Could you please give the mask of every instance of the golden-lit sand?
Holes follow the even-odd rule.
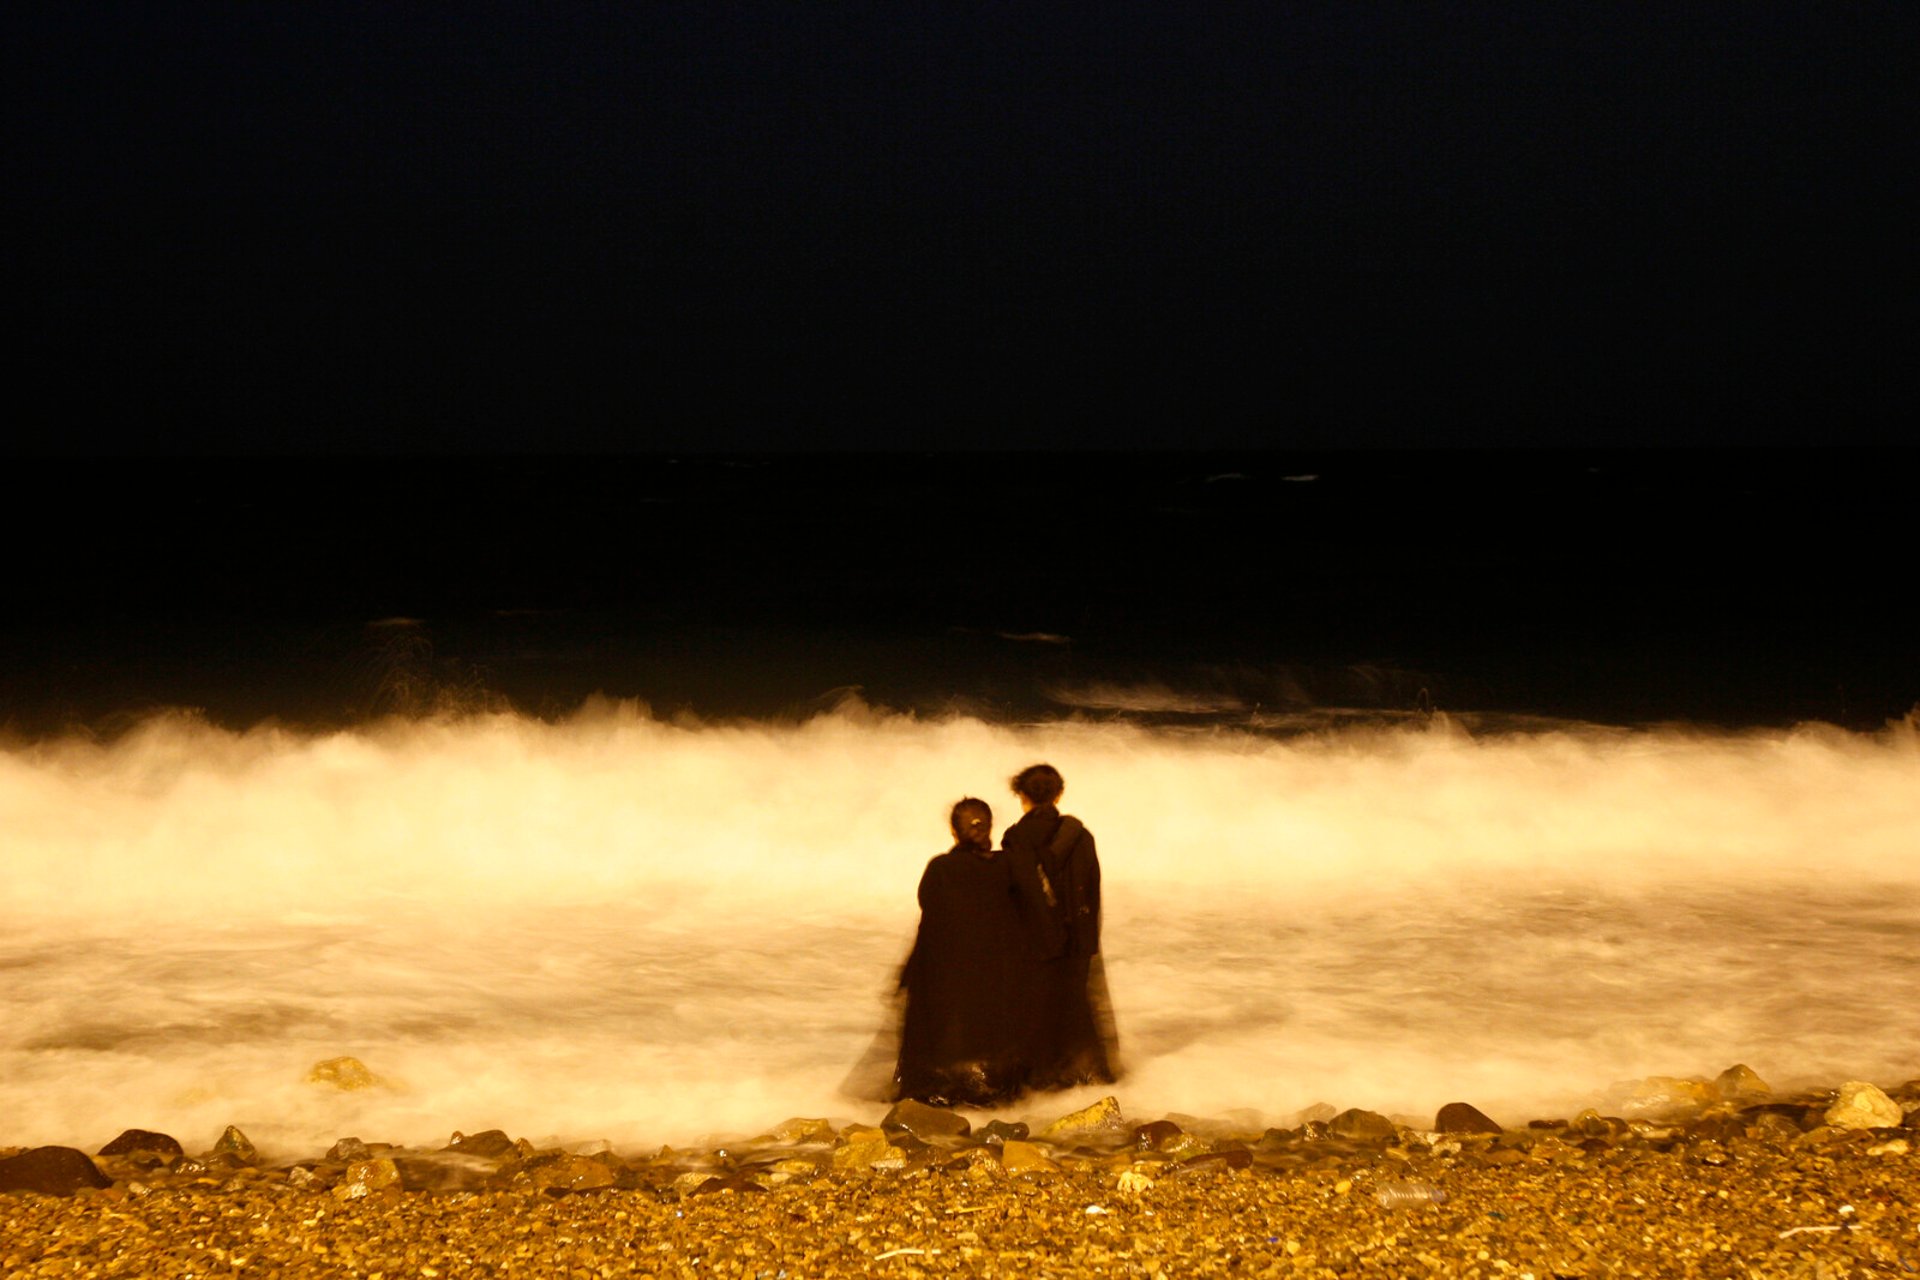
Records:
[[[1160,1123],[1144,1133],[1131,1119],[1021,1142],[937,1132],[941,1116],[920,1116],[917,1131],[796,1123],[732,1150],[584,1155],[516,1147],[484,1157],[459,1152],[345,1151],[279,1168],[230,1167],[218,1160],[140,1169],[140,1158],[98,1157],[113,1186],[66,1196],[0,1195],[0,1275],[15,1276],[853,1276],[1342,1276],[1346,1275],[1832,1277],[1920,1275],[1920,1135],[1905,1127],[1847,1129],[1820,1123],[1818,1106],[1705,1107],[1684,1120],[1630,1122],[1596,1116],[1492,1134],[1442,1134],[1402,1127],[1369,1136],[1363,1121],[1243,1135]],[[1383,1207],[1378,1189],[1409,1178],[1446,1191],[1445,1202]]]

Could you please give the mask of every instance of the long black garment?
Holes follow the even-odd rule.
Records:
[[[944,1105],[992,1106],[1011,1099],[1025,1087],[1024,1024],[1015,983],[1026,953],[1007,858],[962,846],[930,860],[918,889],[921,917],[915,944],[900,978],[906,999],[894,1095]]]
[[[1020,982],[1030,995],[1024,1004],[1024,1056],[1031,1062],[1030,1085],[1041,1090],[1115,1081],[1118,1075],[1118,1049],[1100,961],[1100,869],[1093,835],[1075,818],[1062,816],[1054,805],[1037,805],[1003,833],[1003,845],[1019,898],[1027,962]]]

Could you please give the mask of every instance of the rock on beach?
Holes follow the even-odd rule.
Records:
[[[1825,1123],[1836,1128],[1852,1130],[1899,1127],[1905,1116],[1902,1107],[1874,1084],[1861,1081],[1849,1081],[1841,1084],[1835,1101],[1824,1114]]]
[[[66,1196],[82,1189],[98,1189],[110,1186],[112,1182],[84,1152],[64,1146],[41,1146],[0,1161],[0,1192],[27,1191],[45,1195]]]

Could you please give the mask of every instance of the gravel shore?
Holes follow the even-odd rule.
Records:
[[[439,1151],[406,1151],[346,1140],[325,1157],[262,1168],[234,1132],[198,1159],[140,1147],[92,1160],[108,1184],[59,1195],[22,1191],[0,1197],[0,1274],[7,1276],[569,1277],[1106,1276],[1567,1276],[1840,1277],[1920,1274],[1920,1115],[1909,1111],[1894,1125],[1832,1125],[1830,1097],[1696,1107],[1685,1118],[1634,1119],[1590,1114],[1511,1129],[1469,1121],[1443,1133],[1356,1111],[1257,1134],[1235,1134],[1185,1116],[1142,1125],[1109,1101],[1027,1136],[1004,1124],[973,1131],[955,1114],[908,1106],[874,1127],[795,1120],[736,1148],[632,1154],[543,1151],[494,1133],[462,1136]],[[1444,1193],[1400,1208],[1381,1204],[1381,1189],[1408,1182]]]

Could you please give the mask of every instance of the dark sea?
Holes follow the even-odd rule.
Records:
[[[955,798],[975,793],[1011,817],[1010,773],[1045,758],[1098,838],[1107,889],[1104,953],[1125,1062],[1122,1109],[1282,1122],[1321,1101],[1414,1118],[1463,1099],[1505,1121],[1632,1104],[1649,1076],[1707,1076],[1744,1061],[1779,1089],[1920,1076],[1910,993],[1920,985],[1920,650],[1913,627],[1909,454],[1648,453],[1012,454],[20,461],[9,477],[53,517],[13,513],[0,656],[0,1143],[100,1144],[130,1125],[173,1131],[192,1149],[237,1122],[270,1154],[315,1154],[338,1136],[416,1143],[495,1126],[538,1140],[643,1144],[756,1132],[794,1114],[871,1119],[878,1107],[842,1087],[894,1016],[888,993],[914,930],[914,888]],[[308,1079],[313,1065],[351,1054],[381,1080],[351,1093]],[[1036,1099],[1038,1119],[1092,1099]]]

